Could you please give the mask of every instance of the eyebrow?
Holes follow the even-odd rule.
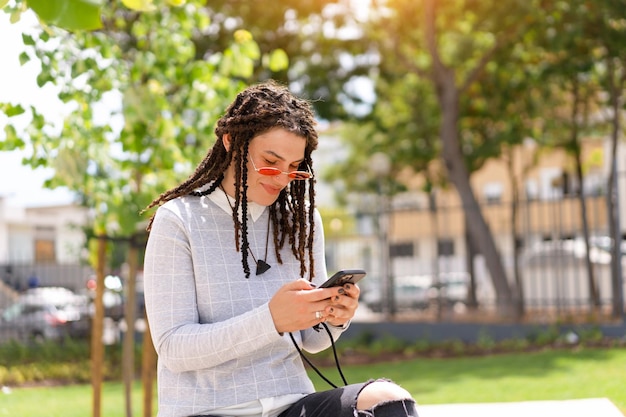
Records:
[[[269,154],[281,160],[282,161],[286,161],[286,159],[280,155],[270,150],[265,150],[267,151],[262,151],[265,152],[267,154]],[[303,157],[302,159],[294,161],[291,163],[293,164],[297,163],[298,164],[302,163],[305,159]]]

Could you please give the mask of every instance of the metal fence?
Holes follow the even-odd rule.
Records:
[[[497,320],[495,291],[483,256],[474,249],[466,233],[466,212],[461,206],[442,202],[433,210],[426,208],[382,210],[392,205],[374,204],[357,213],[324,211],[327,264],[329,273],[345,268],[363,268],[369,275],[359,284],[362,290],[361,305],[357,319],[364,320],[460,321],[469,320],[476,322]],[[561,322],[565,320],[614,322],[611,257],[605,196],[585,196],[587,225],[591,239],[590,256],[593,280],[598,290],[597,300],[591,296],[590,275],[587,267],[580,199],[573,197],[548,200],[519,201],[514,219],[511,203],[491,202],[480,207],[491,230],[510,284],[514,289],[517,282],[523,296],[526,322]],[[38,287],[60,286],[81,294],[93,272],[88,266],[44,264],[0,264],[0,311],[9,309],[22,294]],[[83,332],[83,322],[76,322],[66,331]]]
[[[360,267],[370,273],[362,283],[362,305],[374,313],[380,312],[400,318],[409,317],[419,320],[456,319],[487,320],[495,314],[496,295],[484,257],[476,251],[466,233],[466,212],[460,205],[439,204],[434,211],[426,208],[380,211],[380,204],[355,216],[354,227],[347,233],[339,227],[327,227],[326,238],[328,266],[330,273],[338,269]],[[624,286],[621,282],[622,294],[613,293],[611,259],[606,196],[597,195],[584,197],[590,246],[591,275],[586,263],[587,253],[584,237],[581,200],[576,196],[547,200],[528,200],[517,203],[515,220],[510,202],[491,202],[480,207],[490,228],[507,275],[507,279],[514,292],[521,290],[526,321],[599,320],[614,320],[615,313],[612,309],[616,295],[623,300]],[[351,223],[344,213],[326,212],[325,221],[338,225]],[[597,300],[592,297],[591,282],[595,283],[598,294]]]

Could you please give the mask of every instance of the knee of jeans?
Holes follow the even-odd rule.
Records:
[[[392,401],[412,399],[411,394],[406,390],[393,382],[384,380],[377,380],[368,384],[362,389],[357,398],[357,402],[356,406],[357,410],[367,410],[376,407],[377,405]]]
[[[419,417],[415,401],[412,399],[405,399],[401,400],[394,400],[381,403],[368,410],[358,410],[355,414],[356,417]]]

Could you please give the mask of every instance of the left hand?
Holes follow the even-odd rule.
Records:
[[[360,290],[356,284],[346,284],[341,287],[336,287],[336,294],[330,298],[329,303],[323,311],[324,321],[334,326],[342,326],[352,319],[358,306],[358,299],[360,294]]]

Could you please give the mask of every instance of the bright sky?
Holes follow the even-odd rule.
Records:
[[[36,25],[38,21],[30,14],[25,14],[17,24],[11,24],[8,15],[0,10],[0,102],[10,102],[15,104],[30,105],[36,106],[41,113],[52,120],[59,115],[60,106],[53,91],[49,88],[40,89],[36,83],[36,78],[38,67],[35,63],[29,63],[24,66],[20,66],[19,59],[22,44],[21,39],[22,30],[30,25]],[[66,190],[48,190],[43,188],[43,182],[52,175],[50,171],[41,169],[33,170],[20,164],[24,151],[17,152],[0,152],[0,196],[7,198],[10,205],[31,206],[52,205],[66,203],[71,200],[71,194]],[[8,120],[4,115],[0,115],[0,140],[4,140],[4,128]],[[26,124],[29,120],[23,119],[21,123]]]

